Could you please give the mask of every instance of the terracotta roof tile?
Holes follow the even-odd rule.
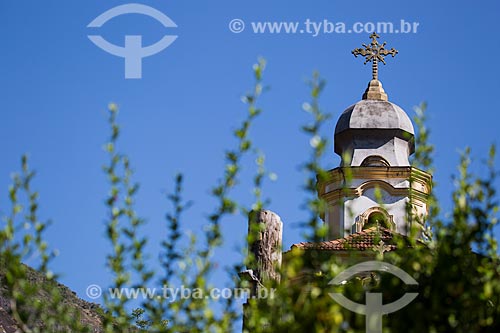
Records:
[[[357,233],[352,234],[344,238],[316,243],[310,242],[303,242],[292,245],[291,249],[296,248],[307,250],[313,249],[320,250],[331,251],[354,250],[370,250],[379,245],[381,240],[387,247],[388,252],[396,249],[396,245],[392,241],[395,233],[388,229],[381,227],[377,228],[373,227]]]

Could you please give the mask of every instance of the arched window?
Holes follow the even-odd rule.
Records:
[[[376,206],[368,209],[362,214],[357,217],[354,225],[353,226],[353,232],[359,232],[365,229],[378,226],[391,230],[396,230],[396,225],[393,219],[393,216],[388,214],[388,213],[385,209]]]
[[[388,161],[381,156],[377,155],[373,155],[366,157],[361,164],[361,166],[366,167],[389,167],[390,165]]]
[[[380,226],[388,229],[392,228],[387,220],[387,217],[382,213],[378,211],[375,212],[371,213],[368,217],[367,221],[363,225],[362,229],[368,229],[368,228]]]

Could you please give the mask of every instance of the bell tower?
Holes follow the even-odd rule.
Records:
[[[371,43],[352,51],[353,55],[365,57],[365,63],[372,62],[372,78],[360,101],[349,107],[342,113],[335,127],[334,140],[334,150],[342,159],[340,167],[329,171],[329,177],[327,181],[319,184],[318,193],[329,205],[323,219],[329,226],[329,240],[345,237],[375,225],[379,225],[398,233],[406,235],[409,229],[407,214],[409,205],[414,214],[422,216],[427,213],[427,198],[431,188],[431,175],[410,165],[409,156],[415,152],[414,130],[411,120],[403,109],[389,100],[378,78],[378,66],[380,62],[385,64],[385,57],[389,55],[393,57],[399,52],[393,48],[388,51],[385,47],[386,43],[381,44],[376,40],[380,37],[375,32],[370,36]]]

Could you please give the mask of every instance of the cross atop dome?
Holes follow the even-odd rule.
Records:
[[[364,48],[357,48],[352,51],[352,53],[356,58],[359,54],[365,58],[364,64],[372,61],[372,79],[363,96],[363,99],[388,100],[387,95],[383,89],[381,83],[378,79],[378,63],[381,62],[385,65],[385,56],[392,55],[393,58],[398,52],[396,49],[392,48],[388,51],[385,47],[386,43],[380,44],[377,39],[381,36],[374,32],[369,36],[372,40],[370,44],[362,44]]]
[[[360,48],[357,48],[352,51],[352,54],[356,57],[360,55],[367,58],[364,63],[372,62],[372,74],[373,80],[378,80],[378,63],[380,60],[385,66],[385,56],[390,55],[395,56],[399,52],[393,48],[389,50],[385,49],[386,42],[380,44],[377,39],[377,38],[381,37],[375,32],[370,35],[371,41],[370,45],[362,44],[364,47],[364,49]]]

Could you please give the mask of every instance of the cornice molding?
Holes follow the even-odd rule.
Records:
[[[334,203],[342,198],[353,198],[362,196],[365,191],[372,188],[379,188],[393,196],[408,196],[412,202],[425,204],[431,191],[432,183],[432,176],[428,173],[414,167],[340,167],[328,171],[328,179],[323,182],[318,182],[318,195],[323,199],[330,203]],[[411,186],[395,187],[385,180],[396,179],[407,180]],[[367,179],[357,187],[349,186],[352,181],[358,179]],[[326,192],[326,187],[333,187],[333,190]]]

